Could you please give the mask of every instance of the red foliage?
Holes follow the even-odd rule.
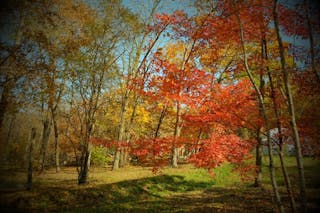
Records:
[[[234,134],[224,130],[221,127],[217,126],[214,131],[210,136],[210,138],[205,140],[201,140],[201,146],[198,152],[190,157],[189,161],[199,167],[206,168],[210,170],[217,167],[226,162],[229,162],[234,164],[238,164],[242,163],[246,156],[248,155],[254,144],[252,141],[246,141]]]
[[[112,149],[116,148],[129,147],[129,144],[128,143],[124,141],[122,142],[110,140],[108,140],[101,138],[96,137],[92,137],[90,140],[90,141],[92,144],[97,145],[103,146],[107,148],[114,148]]]
[[[161,167],[166,166],[169,164],[171,150],[173,139],[174,138],[152,138],[150,139],[142,139],[134,141],[131,145],[131,153],[132,155],[137,157],[137,159],[140,164],[145,165],[152,166],[154,172],[157,172]]]

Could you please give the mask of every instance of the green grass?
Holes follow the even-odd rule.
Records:
[[[320,186],[320,171],[319,173],[320,165],[320,161],[316,159],[310,158],[304,158],[304,168],[306,180],[307,188],[319,188]],[[290,179],[295,188],[296,187],[297,187],[299,177],[296,160],[294,157],[286,157],[285,160],[285,165],[287,169]],[[275,157],[274,160],[276,173],[276,177],[277,183],[281,186],[285,186],[284,177],[283,179],[279,158]],[[268,158],[264,157],[263,162],[263,183],[267,185],[271,184],[270,183],[269,170],[269,162]]]
[[[251,187],[252,179],[242,183],[239,174],[232,172],[232,165],[226,164],[214,170],[215,177],[210,176],[206,170],[195,168],[190,165],[183,165],[176,169],[167,168],[157,175],[151,173],[150,168],[136,167],[129,167],[114,171],[104,168],[91,168],[89,183],[82,186],[77,186],[77,176],[75,168],[64,168],[58,175],[52,169],[41,175],[35,175],[34,187],[30,192],[19,188],[12,190],[6,190],[2,187],[0,205],[3,210],[46,211],[73,212],[217,212],[271,212],[275,211],[270,195],[269,178],[267,164],[264,164],[263,170],[264,174],[263,179],[265,190]],[[320,165],[318,160],[305,159],[305,165],[309,197],[310,202],[309,206],[311,210],[317,210],[320,192],[318,182]],[[22,173],[6,178],[2,175],[1,183],[5,186],[6,181],[11,184],[6,186],[14,189],[14,182],[21,185]],[[285,158],[295,187],[297,180],[294,158]],[[280,184],[282,193],[284,190],[282,184]],[[277,180],[281,182],[281,176]],[[278,162],[275,163],[279,167]]]

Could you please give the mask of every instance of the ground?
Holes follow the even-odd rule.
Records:
[[[77,186],[77,173],[75,168],[65,166],[60,173],[56,173],[54,169],[47,170],[44,174],[35,174],[32,190],[28,191],[23,188],[27,173],[8,170],[2,172],[0,190],[1,194],[0,205],[1,212],[19,211],[24,212],[49,212],[53,211],[66,212],[276,212],[275,206],[272,204],[271,191],[267,174],[268,166],[264,165],[264,188],[256,188],[252,186],[252,178],[242,182],[238,173],[231,172],[232,168],[229,164],[215,170],[215,177],[210,176],[205,170],[196,168],[185,163],[177,169],[166,168],[162,172],[155,175],[146,167],[131,166],[112,172],[110,168],[92,167],[88,184],[81,186]],[[319,202],[320,196],[319,181],[320,175],[318,171],[320,167],[320,161],[311,158],[305,160],[309,205],[309,212],[316,212],[320,210]],[[297,176],[294,166],[294,159],[288,158],[287,164],[294,186],[297,187]],[[285,195],[282,178],[278,178],[282,194]],[[284,204],[288,207],[288,199],[283,195]],[[281,168],[277,168],[278,173]]]

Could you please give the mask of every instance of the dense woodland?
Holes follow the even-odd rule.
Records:
[[[304,170],[303,158],[317,158],[320,153],[320,78],[319,53],[320,29],[318,5],[315,1],[239,0],[217,1],[213,0],[175,1],[159,0],[123,2],[119,0],[98,1],[63,0],[24,0],[20,1],[9,1],[1,8],[0,93],[0,145],[2,174],[9,170],[24,171],[28,180],[28,188],[32,189],[32,174],[45,172],[53,167],[58,174],[62,168],[71,166],[77,169],[77,183],[81,185],[90,182],[91,167],[104,167],[115,172],[123,167],[132,165],[149,167],[156,174],[166,167],[178,168],[183,164],[189,163],[206,170],[214,177],[214,169],[228,162],[245,179],[250,177],[253,185],[262,188],[262,155],[268,156],[268,174],[277,211],[285,212],[280,193],[286,194],[291,212],[306,212],[308,200]],[[290,154],[296,158],[297,190],[293,190],[287,170],[285,157],[288,153],[289,144],[294,148]],[[274,164],[275,160],[280,162],[286,190],[279,193]]]

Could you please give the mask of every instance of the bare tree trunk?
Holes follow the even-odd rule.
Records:
[[[121,113],[120,123],[119,127],[118,138],[117,144],[115,149],[115,153],[113,166],[112,170],[116,170],[120,168],[120,163],[122,154],[121,153],[122,151],[121,144],[123,140],[125,131],[125,114],[126,110],[125,107],[123,107]]]
[[[285,55],[284,54],[284,49],[281,36],[280,37],[280,32],[278,19],[277,6],[277,0],[275,0],[273,10],[275,30],[276,30],[277,37],[279,48],[281,63],[283,79],[287,100],[287,106],[290,117],[290,123],[293,135],[296,151],[296,157],[299,175],[299,181],[301,204],[301,211],[303,212],[307,212],[307,207],[306,186],[303,163],[303,158],[301,150],[300,140],[298,130],[296,123],[295,112],[293,100],[289,81],[289,75],[288,71],[286,67]]]
[[[243,52],[244,64],[245,70],[249,78],[251,83],[255,90],[257,94],[259,103],[261,107],[261,110],[262,114],[265,124],[266,129],[268,146],[269,162],[270,177],[274,194],[279,211],[282,213],[284,212],[283,204],[282,204],[277,184],[275,177],[275,171],[273,157],[272,148],[272,144],[270,136],[270,131],[269,122],[267,117],[266,110],[262,94],[255,82],[247,61],[247,55],[244,40],[243,29],[242,24],[239,13],[236,14],[237,17],[240,30],[240,37],[242,52]],[[236,2],[234,2],[234,6],[236,7]]]
[[[40,173],[43,172],[46,164],[46,160],[47,150],[48,143],[51,130],[51,119],[50,121],[49,117],[46,117],[43,122],[43,129],[42,134],[41,149],[40,154],[41,160],[40,169]]]
[[[256,146],[256,175],[254,183],[255,188],[256,187],[261,187],[262,171],[262,155],[261,151],[263,143],[262,145],[262,143],[261,132],[262,128],[260,125],[257,129],[256,136],[257,145]],[[260,72],[260,81],[259,90],[261,94],[261,101],[259,101],[259,115],[263,117],[265,112],[262,110],[264,110],[263,103],[261,103],[265,101],[265,95],[264,97],[265,90],[264,86],[265,86],[264,76],[263,67],[261,67]],[[263,42],[261,45],[261,59],[263,59]],[[262,62],[261,65],[262,66],[263,66]]]
[[[56,115],[53,109],[51,109],[52,118],[53,124],[54,133],[55,147],[55,158],[56,172],[59,172],[60,171],[60,167],[59,152],[59,135],[57,123],[56,119]]]
[[[30,190],[31,190],[32,186],[33,168],[33,151],[35,142],[36,134],[36,130],[37,129],[33,128],[31,129],[31,133],[29,145],[29,152],[28,167],[27,184],[27,189]]]
[[[78,184],[86,184],[87,182],[89,171],[90,164],[91,158],[91,148],[90,139],[93,132],[93,127],[94,125],[91,116],[87,116],[90,118],[87,118],[86,131],[82,148],[81,156],[80,161],[80,168],[78,176]]]
[[[9,147],[11,140],[13,134],[11,133],[15,132],[13,130],[15,126],[15,122],[16,118],[15,112],[11,117],[9,125],[9,128],[6,137],[2,138],[0,138],[0,148],[2,151],[2,155],[0,159],[1,162],[3,162],[7,160],[9,156],[8,155]],[[1,132],[5,130],[0,128],[0,134]]]
[[[124,159],[125,155],[125,151],[123,145],[120,147],[120,155],[119,164],[119,168],[125,167],[124,166],[124,162],[125,164],[124,160],[125,161]]]
[[[125,147],[123,147],[123,151],[121,159],[120,167],[123,167],[127,165],[128,164],[129,152],[129,146],[131,138],[130,132],[129,132],[131,127],[133,126],[135,117],[136,115],[136,111],[138,104],[138,98],[136,91],[132,91],[134,92],[133,102],[133,109],[131,114],[129,123],[128,124],[125,129],[126,141]]]
[[[87,167],[89,169],[91,165],[91,160],[92,152],[91,145],[89,142],[88,147],[89,145],[88,149],[88,153],[90,154],[88,154]]]
[[[125,147],[123,147],[124,151],[123,154],[122,167],[124,167],[128,165],[129,151],[129,147],[127,145],[129,144],[129,140],[127,140],[127,143]]]
[[[16,114],[12,115],[9,126],[8,135],[7,133],[6,143],[9,143],[10,140],[12,135],[12,130],[14,129],[15,125],[16,115],[14,115]]]
[[[178,166],[178,155],[177,140],[180,136],[180,131],[181,129],[179,125],[180,125],[180,105],[179,100],[176,105],[176,119],[174,129],[174,138],[172,146],[171,155],[171,165],[173,168],[177,168]]]
[[[88,149],[88,147],[84,148],[80,161],[80,169],[78,177],[78,185],[87,183],[87,180],[89,168],[89,163],[88,163],[90,159],[90,153]]]
[[[255,163],[256,167],[256,175],[254,183],[255,188],[256,187],[261,187],[262,171],[262,151],[261,149],[262,143],[260,131],[260,127],[257,131],[256,140],[257,140],[256,151],[256,159]]]
[[[161,126],[164,118],[166,114],[167,106],[163,106],[158,122],[156,130],[154,136],[154,138],[157,138],[159,135]]]
[[[199,152],[199,148],[200,142],[203,132],[202,128],[200,128],[199,131],[196,142],[195,141],[195,146],[192,152],[192,154],[195,154]]]
[[[5,83],[3,87],[2,96],[1,94],[0,109],[0,131],[2,128],[5,114],[7,110],[8,104],[9,103],[8,100],[9,97],[8,97],[10,93],[10,86],[9,88],[8,83]]]
[[[123,141],[125,133],[125,116],[127,104],[128,98],[128,93],[129,91],[127,90],[123,99],[122,104],[120,115],[120,122],[119,126],[118,135],[117,144],[115,148],[115,152],[113,166],[112,170],[116,170],[120,168],[121,152],[121,147],[119,147]]]
[[[120,168],[119,164],[120,162],[120,148],[119,150],[118,146],[117,144],[115,148],[115,152],[113,166],[112,170],[116,170]]]

